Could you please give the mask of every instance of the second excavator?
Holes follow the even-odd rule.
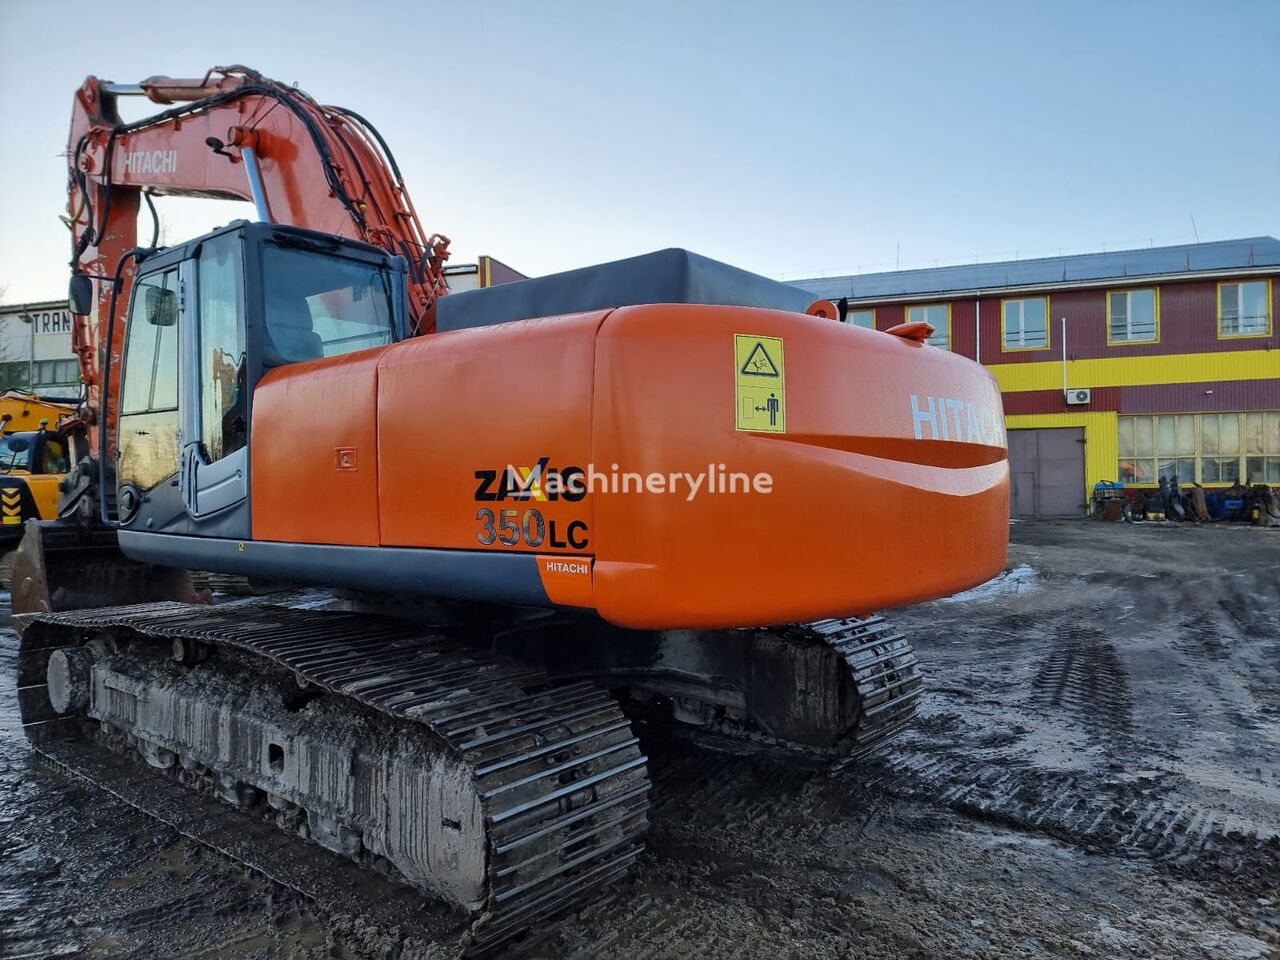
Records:
[[[112,755],[217,797],[475,913],[474,948],[494,948],[623,874],[638,854],[649,811],[646,761],[622,704],[666,711],[683,724],[822,762],[865,756],[910,722],[923,679],[908,641],[872,611],[945,595],[989,579],[1005,564],[1009,480],[999,390],[981,366],[926,344],[927,324],[874,332],[838,322],[838,309],[790,287],[678,249],[462,294],[445,295],[446,239],[422,231],[389,149],[363,119],[240,67],[192,81],[87,82],[77,96],[71,139],[72,297],[93,451],[65,481],[62,520],[29,524],[14,572],[15,610],[25,614],[18,677],[24,724],[40,748],[92,777],[94,755]],[[136,217],[144,191],[252,199],[259,216],[163,249],[137,246]],[[202,602],[186,570],[321,587],[325,600]],[[172,108],[133,124],[118,120],[116,98],[141,94]]]

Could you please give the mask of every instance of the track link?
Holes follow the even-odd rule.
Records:
[[[913,649],[903,634],[880,615],[864,619],[849,618],[818,621],[798,628],[827,644],[841,656],[852,676],[860,701],[858,720],[833,752],[850,761],[865,757],[905,730],[914,720],[918,699],[924,688],[924,677]]]
[[[485,898],[470,931],[469,953],[488,952],[623,876],[640,852],[647,821],[649,783],[645,759],[615,701],[591,682],[557,684],[539,669],[475,652],[469,645],[397,621],[351,613],[294,609],[257,603],[235,603],[214,607],[169,602],[39,615],[24,630],[19,666],[19,691],[24,723],[39,749],[43,738],[75,736],[85,725],[59,716],[48,702],[45,675],[52,652],[97,637],[125,636],[168,646],[196,644],[239,651],[292,674],[299,686],[349,700],[398,722],[424,728],[473,777],[482,808],[485,838]]]
[[[925,682],[916,656],[904,635],[882,617],[843,618],[766,628],[674,631],[641,635],[559,623],[527,626],[500,635],[503,650],[523,660],[540,663],[562,678],[589,679],[629,694],[631,712],[661,726],[675,720],[670,732],[690,736],[712,748],[724,748],[826,766],[849,764],[877,750],[911,724]]]

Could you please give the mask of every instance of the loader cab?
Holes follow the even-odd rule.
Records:
[[[70,470],[67,438],[58,431],[42,429],[34,432],[8,433],[0,435],[0,473],[9,474],[19,473],[62,476]]]
[[[117,512],[124,527],[134,531],[247,539],[250,533],[250,441],[254,387],[277,367],[332,357],[393,342],[407,336],[406,261],[365,244],[307,230],[260,223],[239,222],[188,243],[159,252],[143,261],[133,282],[121,368],[115,455]],[[297,424],[300,430],[324,430],[324,412],[317,410],[311,422]]]

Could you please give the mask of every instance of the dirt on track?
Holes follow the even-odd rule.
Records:
[[[651,839],[633,879],[511,951],[518,957],[1197,957],[1280,957],[1280,532],[1222,526],[1063,522],[1015,523],[1007,575],[963,596],[895,612],[892,617],[914,641],[931,679],[916,728],[872,762],[831,774],[799,770],[765,760],[702,749],[641,725],[655,786]],[[0,956],[290,958],[451,957],[458,941],[366,918],[359,893],[319,905],[240,867],[34,758],[17,726],[12,675],[16,638],[0,636]],[[298,841],[288,854],[337,877],[340,865]]]

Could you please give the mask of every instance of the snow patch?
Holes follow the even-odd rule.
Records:
[[[942,602],[964,602],[978,600],[989,600],[1003,595],[1029,593],[1039,587],[1039,577],[1035,570],[1027,564],[1022,564],[1012,569],[1004,571],[994,578],[978,586],[943,599]]]

